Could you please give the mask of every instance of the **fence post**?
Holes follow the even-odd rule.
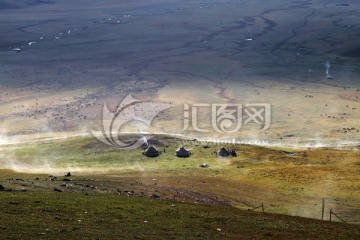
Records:
[[[335,213],[333,212],[330,213],[333,215],[342,221],[342,222],[346,223],[346,221],[344,220]]]
[[[330,223],[332,220],[332,210],[330,208]]]
[[[325,204],[325,200],[323,197],[322,202],[322,220],[324,220],[324,214]]]
[[[262,202],[262,211],[264,214],[264,204]]]

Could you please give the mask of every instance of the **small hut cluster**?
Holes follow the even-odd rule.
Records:
[[[237,156],[236,151],[235,149],[226,149],[223,147],[217,151],[217,155],[221,157],[228,157],[230,156],[235,157]]]
[[[223,147],[216,152],[213,153],[215,153],[220,157],[227,157],[231,156],[233,157],[237,157],[237,154],[235,149],[227,149]],[[155,158],[153,157],[157,157],[162,153],[154,146],[149,146],[149,147],[145,149],[143,153],[145,156]],[[175,156],[182,158],[187,158],[191,156],[191,154],[189,150],[184,147],[181,147],[177,149],[175,153]],[[164,152],[165,154],[165,150],[164,148]]]
[[[153,146],[149,146],[143,153],[145,156],[150,157],[157,157],[162,153]],[[190,157],[191,154],[189,150],[183,147],[181,147],[177,149],[175,155],[178,157],[185,158]]]

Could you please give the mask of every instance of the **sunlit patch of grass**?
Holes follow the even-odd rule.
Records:
[[[309,213],[318,211],[317,203],[324,197],[330,199],[340,198],[349,201],[337,207],[346,208],[348,204],[360,208],[355,200],[360,196],[357,190],[358,174],[360,170],[358,165],[359,151],[344,151],[327,149],[299,150],[295,151],[245,145],[228,145],[224,146],[237,149],[237,157],[219,158],[213,153],[221,146],[213,145],[204,149],[202,144],[194,142],[185,147],[189,147],[192,153],[191,158],[177,158],[174,151],[183,143],[181,139],[170,139],[164,136],[157,136],[154,141],[159,150],[167,152],[156,158],[149,158],[143,155],[141,149],[129,150],[123,150],[100,143],[92,137],[79,137],[47,142],[37,142],[20,145],[3,146],[0,151],[0,160],[1,166],[28,173],[34,172],[38,173],[63,174],[70,171],[76,175],[84,175],[100,180],[122,181],[127,178],[149,185],[154,185],[153,179],[158,179],[159,185],[185,189],[213,196],[244,209],[264,202],[267,206],[267,211],[292,214],[293,209],[303,205]],[[210,167],[205,169],[198,166],[206,162]],[[317,213],[307,215],[304,211],[304,216],[318,217]],[[358,216],[352,215],[349,219],[358,219]],[[303,214],[299,210],[296,214]],[[293,152],[297,154],[288,154]]]

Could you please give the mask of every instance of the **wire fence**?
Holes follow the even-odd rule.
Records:
[[[339,203],[337,201],[327,200],[324,198],[322,198],[321,204],[310,204],[304,205],[300,208],[296,206],[293,207],[299,210],[291,212],[284,212],[283,214],[291,215],[310,218],[316,219],[320,219],[324,221],[336,222],[340,222],[354,224],[360,224],[360,208],[356,206],[349,205],[348,207],[343,205],[339,207]],[[265,203],[260,203],[262,204],[248,209],[248,211],[260,211],[265,214]],[[279,212],[270,207],[268,211],[270,213]],[[270,202],[268,206],[271,206]]]

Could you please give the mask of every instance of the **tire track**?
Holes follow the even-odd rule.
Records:
[[[308,18],[315,15],[315,9],[313,9],[310,14],[306,15],[302,24],[295,28],[291,29],[291,35],[285,38],[280,42],[274,46],[274,48],[269,52],[276,57],[282,61],[279,62],[287,64],[288,63],[293,63],[297,61],[298,57],[296,55],[296,59],[294,61],[290,62],[283,56],[280,54],[275,53],[284,46],[290,40],[296,37],[297,35],[297,31],[298,31],[306,26],[308,22]],[[304,7],[306,4],[308,3],[304,3]]]
[[[217,94],[219,97],[224,99],[228,101],[226,102],[231,102],[229,103],[235,102],[235,99],[229,96],[227,92],[229,90],[222,85],[224,84],[220,82],[213,85],[214,88],[219,90],[219,92]]]
[[[291,35],[285,38],[277,44],[271,49],[270,53],[278,59],[280,59],[280,63],[285,64],[293,63],[297,62],[299,56],[295,56],[295,60],[291,61],[288,60],[283,56],[279,53],[276,52],[278,51],[292,39],[298,36],[298,31],[307,26],[310,17],[313,17],[318,11],[326,9],[328,4],[332,1],[330,0],[324,4],[322,8],[318,9],[316,9],[312,8],[310,13],[304,16],[302,24],[296,27],[291,29]],[[295,6],[292,6],[292,8],[296,7],[297,8],[302,8],[306,7],[310,4],[310,0],[307,0],[307,1]],[[264,19],[269,19],[264,17],[264,15],[273,12],[272,9],[261,14],[260,17]],[[273,11],[277,11],[279,10],[275,10]]]

